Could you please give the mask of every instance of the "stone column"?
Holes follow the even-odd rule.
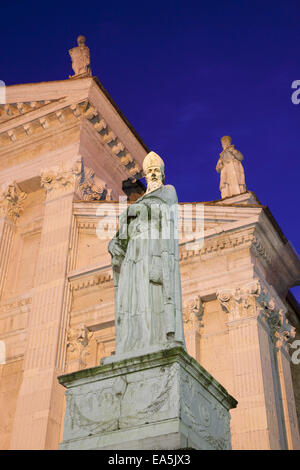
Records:
[[[289,408],[284,397],[288,390],[289,398],[293,401],[292,385],[286,379],[280,369],[278,361],[278,352],[277,348],[278,338],[284,338],[284,326],[288,325],[287,321],[268,291],[258,279],[239,288],[225,290],[217,292],[217,297],[223,308],[228,314],[229,338],[234,376],[233,381],[234,385],[231,391],[238,401],[238,407],[232,411],[232,419],[231,424],[233,449],[282,449],[295,448],[299,434],[296,429],[293,429],[294,439],[289,438],[288,421],[285,408]],[[283,369],[287,375],[287,365],[284,360]],[[236,430],[243,430],[242,434]],[[289,331],[293,330],[289,325]]]
[[[281,321],[278,332],[276,334],[276,342],[274,350],[276,357],[279,375],[281,389],[282,403],[285,421],[288,450],[300,450],[300,439],[295,400],[293,389],[293,384],[290,363],[291,359],[288,351],[289,345],[288,340],[295,337],[295,329],[289,325],[284,314],[279,310],[279,314]]]
[[[18,398],[11,443],[11,449],[57,449],[58,445],[63,409],[64,391],[57,381],[57,376],[64,372],[66,341],[66,331],[68,308],[67,264],[72,224],[72,206],[74,196],[75,180],[74,171],[62,168],[43,171],[41,178],[41,183],[47,194],[45,204],[44,217],[33,292],[32,309],[29,319],[27,334],[27,342],[24,360],[24,368],[23,379]]]
[[[0,298],[1,298],[5,280],[7,267],[15,228],[15,221],[20,215],[23,209],[23,202],[27,195],[20,191],[16,183],[12,181],[5,189],[1,191],[0,198]]]
[[[192,299],[188,300],[185,304],[183,308],[183,317],[184,333],[187,350],[190,355],[196,360],[200,363],[200,332],[203,325],[202,321],[203,317],[204,311],[203,305],[200,296],[197,296]]]

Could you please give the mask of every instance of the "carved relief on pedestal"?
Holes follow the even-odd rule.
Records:
[[[69,438],[73,438],[110,431],[144,425],[159,419],[161,413],[168,414],[177,398],[176,375],[176,365],[166,368],[154,369],[154,373],[146,370],[142,377],[137,373],[126,374],[101,381],[90,385],[86,390],[80,386],[73,391],[68,390],[66,394],[68,403],[67,408],[66,423]]]
[[[20,216],[23,210],[23,203],[27,196],[27,193],[22,192],[15,181],[13,181],[5,187],[0,192],[0,215],[4,216],[8,216],[12,218],[12,219],[16,218]]]
[[[194,382],[186,372],[182,374],[181,391],[181,399],[182,419],[186,425],[199,435],[205,441],[206,441],[216,449],[228,449],[230,432],[230,418],[220,403],[215,400],[211,401],[204,397],[199,386],[196,388]]]
[[[286,317],[284,309],[263,286],[260,280],[257,279],[252,282],[241,287],[230,289],[226,289],[217,291],[217,298],[225,311],[229,314],[229,321],[239,320],[255,316],[263,321],[268,325],[271,339],[274,345],[279,348],[295,336],[295,328],[290,325]]]
[[[67,360],[68,364],[75,362],[79,369],[84,369],[87,365],[86,360],[86,356],[90,355],[90,341],[93,336],[93,332],[90,332],[85,324],[81,324],[78,328],[70,328],[68,332],[67,345]]]
[[[203,303],[200,296],[196,296],[196,297],[187,301],[183,307],[183,322],[185,330],[200,330],[203,326],[203,318],[204,312]]]

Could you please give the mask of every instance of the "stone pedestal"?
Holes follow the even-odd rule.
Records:
[[[100,366],[60,376],[58,381],[67,388],[66,394],[67,400],[63,441],[60,445],[61,450],[82,449],[104,449],[117,450],[126,449],[137,450],[184,449],[191,448],[199,450],[231,449],[230,424],[230,409],[236,407],[237,402],[213,377],[180,347],[174,348],[110,363]]]

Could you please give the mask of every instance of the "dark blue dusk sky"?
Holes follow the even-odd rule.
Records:
[[[100,80],[148,146],[163,157],[166,164],[167,182],[175,185],[180,201],[206,201],[219,199],[219,176],[214,169],[221,149],[219,137],[230,134],[237,148],[243,153],[247,188],[256,193],[261,203],[268,205],[281,228],[296,250],[300,251],[298,206],[299,202],[299,148],[300,106],[291,102],[292,82],[300,78],[300,1],[243,0],[229,1],[142,1],[68,1],[34,2],[29,0],[7,2],[1,9],[1,37],[0,78],[9,84],[67,79],[72,72],[68,49],[75,46],[78,34],[84,34],[91,51],[92,71]]]

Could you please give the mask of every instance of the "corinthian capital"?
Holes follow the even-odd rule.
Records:
[[[203,321],[202,323],[204,312],[203,304],[200,296],[194,298],[187,301],[183,309],[183,321],[184,325],[187,330],[192,330],[196,329],[197,330],[203,327]]]
[[[3,216],[8,216],[13,219],[19,217],[23,210],[23,202],[26,198],[27,194],[21,191],[15,181],[13,181],[5,187],[0,191],[0,214]]]
[[[81,324],[76,329],[70,328],[68,332],[67,345],[67,354],[68,362],[76,360],[79,361],[80,368],[86,367],[86,356],[90,354],[90,350],[89,349],[90,345],[90,341],[93,336],[93,333],[89,331],[85,324]]]
[[[68,190],[73,190],[79,199],[87,201],[110,200],[112,199],[112,191],[105,182],[95,175],[94,171],[85,165],[81,156],[78,159],[68,164],[62,164],[58,166],[42,170],[41,175],[41,186],[44,187],[48,194],[54,194]]]
[[[259,281],[256,280],[243,286],[230,289],[221,290],[217,291],[217,297],[222,307],[229,315],[229,320],[231,321],[249,317],[256,314],[256,298],[260,296],[261,288]]]
[[[272,301],[267,309],[265,307],[264,315],[264,319],[267,323],[269,327],[271,339],[274,345],[279,349],[284,345],[294,338],[296,333],[296,329],[289,323],[283,310],[279,309],[276,305],[274,301]]]
[[[87,201],[112,200],[112,191],[103,180],[96,176],[93,170],[85,165],[82,158],[80,156],[73,166],[72,171],[75,177],[76,181],[76,193],[79,199]]]
[[[72,168],[71,169],[62,165],[42,170],[41,175],[41,186],[44,187],[47,192],[53,192],[56,190],[61,190],[70,189],[71,185],[75,185],[75,177]]]
[[[250,283],[242,286],[231,289],[219,290],[217,293],[217,297],[222,307],[229,315],[229,321],[241,320],[255,316],[265,323],[268,327],[271,339],[273,343],[276,347],[280,347],[285,343],[295,336],[295,328],[289,324],[285,314],[286,309],[280,300],[275,298],[269,290],[262,285],[261,281],[257,279]]]

